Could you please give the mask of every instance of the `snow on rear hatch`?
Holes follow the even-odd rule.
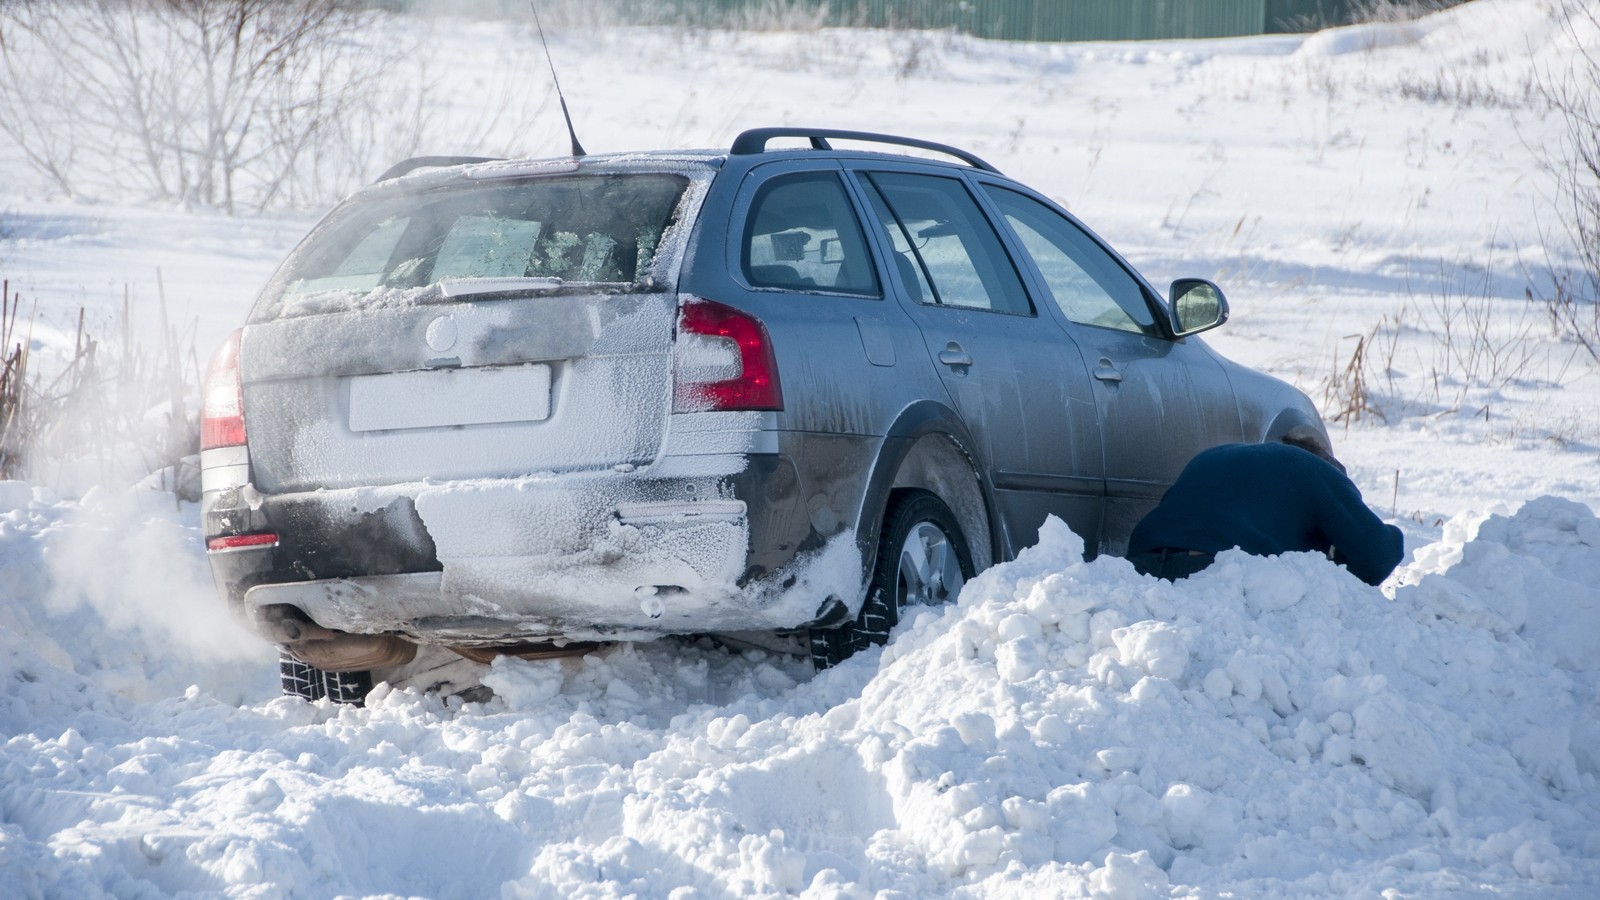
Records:
[[[257,487],[266,492],[597,470],[649,462],[658,453],[671,403],[671,343],[678,308],[658,253],[677,220],[687,179],[677,175],[635,173],[449,185],[424,191],[359,198],[338,210],[293,254],[259,301],[241,345],[245,414]]]

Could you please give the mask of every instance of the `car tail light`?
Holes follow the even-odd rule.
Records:
[[[675,412],[766,410],[782,410],[782,395],[772,341],[764,325],[755,316],[714,301],[687,296],[681,307],[675,351]]]
[[[201,450],[244,445],[246,441],[242,404],[242,384],[239,365],[239,346],[241,331],[234,331],[209,360],[203,392],[201,432]]]
[[[268,532],[214,537],[207,540],[207,550],[212,551],[220,551],[272,547],[277,546],[279,539],[277,534]]]

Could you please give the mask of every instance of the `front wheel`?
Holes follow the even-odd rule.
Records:
[[[896,491],[886,511],[876,560],[861,613],[855,621],[832,629],[813,629],[811,638],[813,662],[818,671],[831,667],[860,649],[885,644],[892,629],[899,623],[902,609],[909,604],[936,605],[955,601],[965,581],[974,575],[970,549],[952,512],[937,496],[923,490]]]

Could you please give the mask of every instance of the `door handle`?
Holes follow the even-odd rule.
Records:
[[[1098,360],[1097,365],[1092,374],[1095,379],[1108,383],[1120,383],[1123,379],[1123,375],[1113,364],[1109,358],[1102,357]]]
[[[950,341],[945,349],[938,354],[939,362],[954,369],[970,367],[973,363],[972,357],[955,341]]]

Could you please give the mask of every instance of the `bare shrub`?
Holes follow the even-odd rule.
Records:
[[[19,317],[22,300],[6,281],[0,309],[0,410],[0,478],[32,480],[74,492],[95,484],[134,480],[154,473],[187,500],[197,498],[197,473],[192,458],[198,446],[198,366],[193,325],[180,330],[167,320],[163,301],[155,341],[135,341],[131,302],[125,298],[118,342],[109,344],[91,335],[81,308],[71,354],[46,372],[32,355],[33,320]]]
[[[1543,303],[1555,331],[1564,338],[1574,341],[1596,362],[1600,362],[1600,303],[1596,299],[1600,294],[1600,283],[1597,283],[1596,266],[1600,261],[1591,259],[1584,270],[1559,274],[1548,296],[1538,296],[1530,286],[1527,293],[1529,300]]]
[[[721,27],[747,31],[814,31],[829,23],[831,16],[829,4],[815,0],[763,0],[763,2],[746,4],[729,9],[723,14],[728,17],[721,23]]]
[[[631,2],[627,0],[537,0],[538,16],[547,28],[558,29],[598,30],[630,25],[657,25],[669,23],[672,5],[664,2]],[[385,8],[425,17],[446,17],[491,20],[523,21],[530,18],[530,0],[385,0],[378,4]]]
[[[854,17],[842,13],[828,0],[749,0],[739,3],[714,3],[695,0],[537,0],[539,18],[550,28],[602,29],[629,26],[668,26],[749,31],[812,31],[829,24],[843,24]],[[381,5],[422,15],[444,15],[521,21],[529,17],[529,0],[389,0]]]
[[[1539,374],[1558,383],[1566,374],[1565,363],[1540,374],[1536,367],[1546,357],[1539,341],[1541,317],[1535,306],[1493,295],[1494,270],[1491,263],[1473,274],[1468,269],[1453,271],[1441,263],[1438,281],[1422,295],[1413,292],[1399,312],[1383,316],[1367,333],[1344,336],[1335,346],[1332,371],[1323,381],[1324,408],[1330,420],[1350,424],[1369,414],[1388,422],[1387,404],[1395,412],[1409,406],[1457,412],[1476,394],[1492,395]],[[1428,338],[1425,347],[1412,358],[1422,385],[1404,396],[1398,383],[1397,361],[1402,337],[1407,333]]]
[[[1488,60],[1479,60],[1474,67],[1448,66],[1425,73],[1409,73],[1397,83],[1397,92],[1404,98],[1465,109],[1477,107],[1513,110],[1533,109],[1542,105],[1534,83],[1531,79],[1508,85],[1487,72]]]
[[[1323,409],[1329,421],[1348,425],[1369,414],[1386,421],[1386,417],[1375,404],[1367,383],[1367,374],[1369,366],[1368,351],[1387,321],[1386,319],[1366,334],[1347,335],[1342,339],[1355,341],[1347,357],[1341,359],[1336,345],[1333,369],[1324,384]]]
[[[1595,41],[1600,35],[1600,10],[1590,3],[1556,0],[1555,14],[1577,50],[1565,71],[1546,68],[1538,72],[1537,89],[1552,110],[1557,111],[1566,131],[1554,145],[1539,147],[1547,169],[1554,175],[1557,185],[1556,205],[1558,224],[1543,236],[1553,282],[1546,291],[1529,287],[1528,298],[1542,302],[1558,335],[1577,343],[1596,363],[1600,363],[1600,52]],[[1548,248],[1564,240],[1576,255],[1576,269],[1555,265]]]
[[[9,281],[2,281],[0,285],[0,479],[13,479],[20,469],[25,452],[29,416],[27,382],[29,353],[31,341],[17,332],[17,318],[21,303],[20,296],[12,294]]]
[[[402,145],[415,142],[415,133],[392,135],[385,128],[399,108],[388,73],[406,49],[392,44],[380,54],[357,38],[382,15],[341,0],[86,0],[76,3],[0,3],[0,131],[10,137],[33,168],[68,196],[126,195],[131,187],[154,199],[225,209],[320,201],[367,174],[364,153],[381,136]]]
[[[1456,408],[1463,402],[1468,391],[1477,388],[1498,391],[1527,375],[1538,353],[1535,337],[1537,319],[1525,305],[1518,308],[1508,323],[1501,313],[1506,301],[1489,295],[1494,266],[1485,266],[1477,280],[1465,284],[1453,278],[1441,267],[1441,277],[1437,289],[1430,291],[1421,313],[1437,336],[1432,346],[1432,379],[1434,383],[1434,400]],[[1455,393],[1446,399],[1441,383],[1455,387]]]
[[[1466,0],[1357,0],[1351,6],[1350,20],[1355,23],[1395,23],[1411,21],[1460,4]]]

